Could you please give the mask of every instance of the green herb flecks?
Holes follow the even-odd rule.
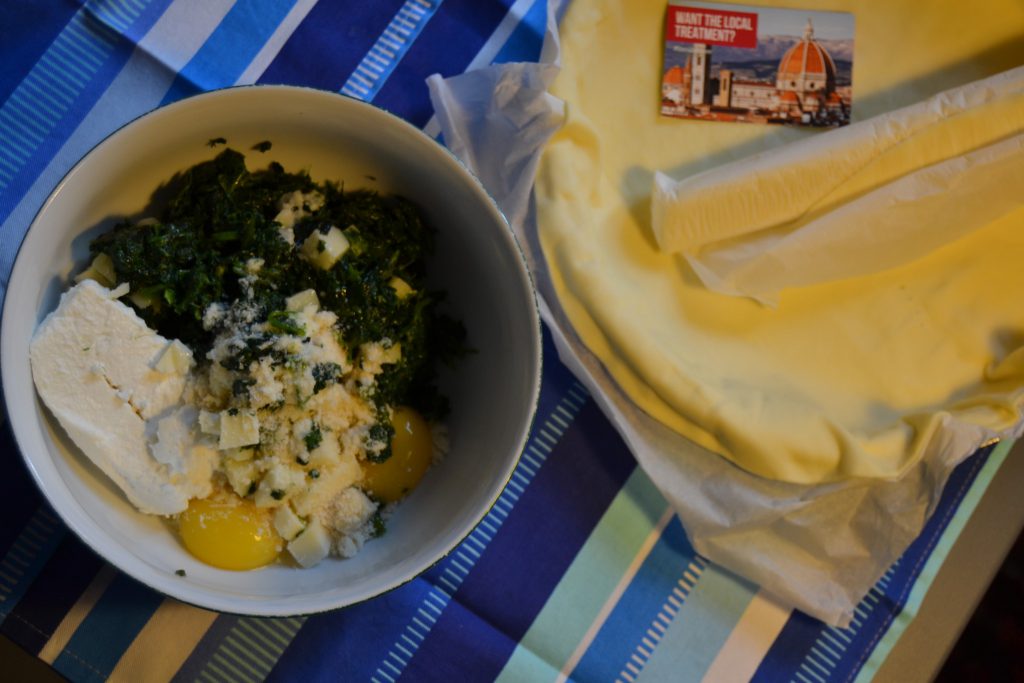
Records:
[[[323,436],[319,425],[314,424],[304,437],[304,441],[307,451],[312,452],[322,443]]]
[[[301,325],[295,322],[291,313],[286,311],[273,311],[268,318],[268,324],[271,329],[288,334],[296,336],[301,336],[305,335],[305,330]]]

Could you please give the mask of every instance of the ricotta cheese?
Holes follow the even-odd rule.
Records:
[[[189,416],[173,412],[181,398],[187,375],[174,366],[167,372],[155,369],[160,359],[174,343],[153,332],[128,306],[110,298],[110,290],[94,281],[86,279],[62,295],[58,308],[41,323],[31,343],[30,359],[35,386],[44,403],[82,452],[121,488],[132,503],[145,513],[167,515],[183,511],[190,498],[210,494],[211,457],[205,452],[188,450],[182,442]],[[173,413],[154,424],[156,438],[153,442],[147,421],[167,411]],[[193,471],[188,471],[192,462],[199,466]]]

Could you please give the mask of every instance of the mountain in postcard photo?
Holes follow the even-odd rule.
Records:
[[[669,8],[661,89],[661,113],[670,116],[708,120],[832,127],[849,124],[852,101],[853,18],[848,14],[771,9],[699,3],[671,4]],[[824,27],[823,36],[815,28]]]

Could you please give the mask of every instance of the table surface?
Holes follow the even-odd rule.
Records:
[[[931,586],[917,616],[911,623],[874,678],[877,683],[913,683],[933,680],[959,637],[1024,524],[1024,497],[1019,496],[1020,482],[1024,480],[1024,441],[1017,444],[982,498]],[[5,662],[13,679],[49,682],[64,680],[52,668],[24,651],[5,636],[0,635],[0,661]]]
[[[73,681],[144,674],[170,633],[193,644],[168,669],[180,679],[224,675],[225,657],[234,658],[240,678],[326,678],[342,664],[374,680],[459,673],[467,680],[553,678],[562,670],[575,680],[700,678],[733,655],[754,680],[848,681],[878,668],[878,681],[929,680],[938,669],[1024,523],[1024,500],[1016,492],[1024,472],[1024,448],[1018,446],[992,475],[1002,455],[985,450],[958,468],[935,517],[906,556],[865,599],[854,628],[841,632],[773,603],[757,587],[710,564],[692,549],[680,524],[589,397],[562,365],[546,339],[544,385],[538,417],[517,481],[521,482],[483,522],[498,530],[485,548],[472,538],[426,575],[364,606],[299,620],[249,620],[174,604],[104,565],[52,518],[29,482],[8,434],[1,434],[0,451],[14,474],[0,484],[0,517],[12,521],[0,529],[0,637],[27,651],[29,671],[46,672],[48,661]],[[448,76],[486,63],[536,59],[544,26],[545,0],[403,0],[271,3],[263,0],[193,4],[190,0],[106,0],[5,6],[0,19],[0,57],[16,67],[0,77],[0,125],[24,135],[16,150],[0,147],[0,228],[4,283],[19,239],[39,204],[71,163],[116,126],[155,106],[202,90],[242,82],[286,82],[339,91],[373,101],[430,131],[431,108],[422,78],[436,71]],[[262,628],[281,644],[270,654],[232,649],[235,638]],[[32,108],[51,110],[67,96],[73,104],[65,118],[50,122]],[[759,618],[772,622],[774,630],[758,631]],[[19,40],[2,40],[14,28]]]
[[[932,680],[938,673],[1005,558],[1024,527],[1024,496],[1019,495],[1024,481],[1024,442],[1019,442],[1014,447],[970,518],[932,584],[918,613],[879,671],[875,680],[881,683],[909,683]]]

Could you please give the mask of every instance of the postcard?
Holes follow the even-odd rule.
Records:
[[[852,69],[855,19],[848,13],[758,7],[730,4],[669,0],[665,25],[665,45],[661,87],[661,114],[668,116],[703,120],[833,127],[849,124],[852,104]]]

